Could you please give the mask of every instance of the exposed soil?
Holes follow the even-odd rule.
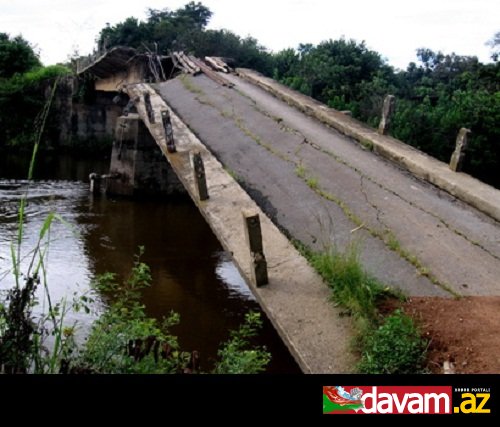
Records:
[[[471,374],[488,373],[500,373],[500,297],[468,297],[457,300],[432,297],[413,297],[403,305],[406,313],[414,318],[420,326],[424,336],[431,340],[428,352],[429,360],[429,368],[435,373],[443,373],[443,364],[446,360],[452,363],[455,373],[467,373]]]

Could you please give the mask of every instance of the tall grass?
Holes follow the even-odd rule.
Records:
[[[64,347],[66,341],[62,335],[64,318],[67,308],[65,303],[53,305],[48,288],[46,270],[44,260],[46,256],[48,246],[44,244],[50,234],[51,226],[54,220],[60,218],[54,213],[49,213],[41,227],[35,248],[31,252],[31,257],[25,274],[21,273],[22,249],[26,211],[30,181],[32,181],[38,152],[49,114],[59,81],[57,76],[52,86],[49,96],[35,122],[35,135],[28,173],[28,185],[25,192],[21,198],[18,213],[18,228],[15,242],[11,243],[12,272],[14,277],[15,286],[6,292],[5,303],[0,304],[0,316],[2,320],[2,326],[0,330],[0,371],[9,373],[42,372],[56,372],[56,361]],[[46,313],[42,313],[36,323],[33,314],[33,309],[37,304],[36,292],[42,282],[44,291],[43,300],[47,302],[48,307]],[[54,338],[54,344],[51,352],[45,348],[45,339],[51,334]],[[45,357],[48,352],[49,356]]]
[[[366,272],[362,267],[359,261],[358,251],[353,246],[343,253],[332,249],[321,252],[311,254],[310,258],[310,262],[314,268],[318,271],[331,288],[334,300],[346,308],[353,314],[358,317],[365,317],[375,322],[377,315],[377,302],[388,293],[388,288],[383,286],[380,282]]]
[[[378,307],[382,300],[388,297],[403,299],[402,295],[386,286],[366,272],[362,267],[359,261],[359,252],[355,246],[351,246],[344,253],[332,248],[319,252],[313,252],[299,243],[298,247],[332,290],[332,299],[338,305],[348,310],[354,320],[356,328],[356,333],[354,344],[361,356],[360,361],[357,367],[360,372],[372,374],[402,374],[424,372],[426,345],[412,319],[399,310],[385,318],[380,312]]]

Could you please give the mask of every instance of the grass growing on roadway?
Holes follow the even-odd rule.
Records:
[[[354,319],[357,331],[354,344],[361,354],[361,359],[357,367],[360,372],[370,374],[400,374],[421,373],[425,372],[425,358],[427,343],[421,336],[412,319],[400,310],[396,310],[385,319],[378,309],[379,302],[388,297],[401,297],[367,273],[361,266],[357,249],[352,247],[343,253],[332,248],[321,252],[314,252],[300,244],[299,248],[309,261],[330,287],[332,291],[332,298],[336,304],[345,308]]]

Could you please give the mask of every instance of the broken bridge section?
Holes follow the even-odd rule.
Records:
[[[499,295],[500,289],[500,229],[496,220],[406,171],[350,138],[290,105],[257,85],[230,73],[220,77],[217,72],[198,74],[193,72],[156,85],[137,84],[127,86],[128,95],[135,100],[138,113],[180,180],[223,245],[231,254],[240,271],[304,372],[325,373],[352,372],[354,362],[349,350],[351,324],[329,301],[329,289],[279,230],[317,250],[333,248],[342,251],[355,247],[366,270],[387,285],[403,290],[408,295],[429,295],[449,297],[461,295]],[[412,150],[406,150],[404,162],[412,162]],[[321,110],[329,114],[327,107],[319,106]]]

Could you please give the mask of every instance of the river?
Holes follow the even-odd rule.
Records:
[[[171,200],[137,200],[107,197],[93,197],[88,190],[88,176],[90,172],[107,173],[108,162],[72,158],[68,156],[39,156],[32,183],[23,179],[27,174],[27,159],[10,155],[0,157],[0,288],[4,289],[13,283],[13,277],[8,272],[11,266],[10,245],[17,233],[17,211],[22,194],[28,194],[25,233],[22,247],[25,254],[34,247],[44,220],[49,212],[56,211],[66,223],[55,222],[51,230],[47,269],[51,295],[56,300],[86,291],[95,275],[110,271],[124,278],[129,273],[139,246],[145,246],[143,261],[150,266],[153,279],[153,285],[143,292],[143,300],[149,315],[160,318],[173,310],[180,314],[181,323],[172,329],[172,333],[178,336],[181,347],[186,350],[199,350],[201,357],[201,367],[208,370],[212,367],[220,343],[226,340],[231,329],[237,328],[248,310],[261,311],[258,304],[229,257],[224,251],[197,209],[188,197]],[[264,326],[255,343],[266,346],[273,356],[268,369],[269,373],[299,373],[300,370],[263,312]],[[90,315],[71,314],[71,319],[79,321],[81,333],[85,334],[94,318]]]

